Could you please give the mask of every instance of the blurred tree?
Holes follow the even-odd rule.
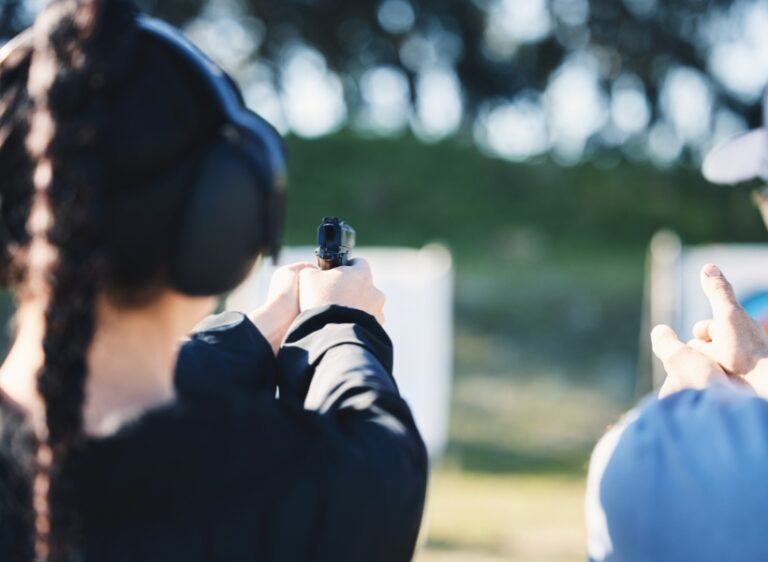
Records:
[[[551,74],[570,53],[584,49],[594,51],[608,67],[603,78],[610,80],[622,72],[630,72],[641,78],[652,101],[658,101],[659,81],[666,68],[676,65],[689,66],[707,72],[707,62],[703,28],[710,12],[731,5],[733,0],[681,0],[662,2],[651,0],[549,0],[548,31],[532,36],[515,27],[515,14],[505,14],[505,1],[479,0],[247,0],[251,12],[264,23],[262,54],[274,58],[290,42],[303,41],[323,54],[329,65],[343,75],[357,76],[363,69],[376,65],[392,65],[401,69],[413,83],[421,66],[436,62],[453,63],[464,90],[465,99],[470,115],[487,99],[511,97],[527,88],[543,88]],[[183,23],[205,4],[205,0],[145,0],[145,4],[177,23]],[[746,105],[719,89],[724,101],[740,112],[754,110],[753,104]],[[494,18],[509,18],[508,22],[493,22]],[[506,30],[508,37],[496,37]]]
[[[397,71],[408,80],[410,102],[417,105],[419,94],[418,79],[427,69],[440,68],[455,73],[461,87],[463,125],[472,126],[476,117],[496,106],[513,101],[519,95],[545,91],[555,72],[576,55],[591,60],[603,112],[608,114],[617,79],[636,86],[647,102],[647,118],[638,120],[642,134],[659,121],[676,123],[664,114],[663,83],[674,68],[692,69],[701,79],[712,116],[718,108],[727,108],[732,116],[753,124],[760,118],[757,96],[739,95],[710,74],[714,14],[726,15],[735,4],[748,4],[748,0],[502,0],[138,0],[144,8],[183,26],[213,7],[248,14],[258,29],[253,56],[272,64],[276,90],[280,90],[280,69],[287,47],[301,43],[318,51],[331,69],[341,76],[348,113],[354,116],[364,102],[359,81],[367,69],[384,66]],[[605,146],[622,145],[627,137],[607,133],[608,118],[583,132],[589,143]],[[0,33],[23,26],[21,0],[5,0],[0,15]],[[685,130],[677,133],[682,144],[697,139],[686,138]],[[637,103],[623,108],[630,113]]]

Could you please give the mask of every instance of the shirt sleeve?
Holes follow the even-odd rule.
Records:
[[[627,414],[615,425],[610,428],[600,440],[596,446],[590,459],[585,498],[585,518],[587,533],[587,549],[589,562],[604,562],[613,551],[613,547],[605,511],[600,495],[600,487],[605,471],[628,424],[632,423],[637,418],[637,410],[632,410]]]
[[[594,562],[612,562],[626,560],[680,561],[749,560],[760,559],[768,544],[762,522],[767,517],[768,485],[764,476],[768,470],[768,401],[734,384],[718,382],[704,389],[686,389],[660,399],[653,397],[646,398],[603,437],[595,449],[590,466],[586,498],[586,519],[589,559]]]

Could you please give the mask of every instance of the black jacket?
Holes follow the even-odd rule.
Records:
[[[263,561],[406,562],[412,557],[422,515],[427,473],[426,452],[412,417],[391,376],[392,354],[390,339],[372,317],[354,309],[331,307],[302,314],[293,326],[276,360],[257,328],[242,314],[228,313],[212,317],[180,350],[176,373],[177,401],[146,413],[108,438],[89,440],[71,465],[82,516],[86,562],[186,561]],[[3,428],[0,432],[0,561],[13,560],[28,542],[28,467],[33,450],[31,432],[8,403],[2,405]]]

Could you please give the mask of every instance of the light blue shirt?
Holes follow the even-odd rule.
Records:
[[[730,386],[717,385],[704,390],[686,390],[662,399],[648,398],[603,437],[593,453],[588,480],[586,507],[589,558],[593,561],[686,562],[768,561],[768,401]]]

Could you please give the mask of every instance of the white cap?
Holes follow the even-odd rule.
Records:
[[[703,175],[711,182],[722,184],[733,184],[758,178],[768,180],[768,127],[765,127],[736,135],[711,151],[705,158],[702,168]],[[764,124],[768,119],[768,91],[763,101],[763,114]]]

